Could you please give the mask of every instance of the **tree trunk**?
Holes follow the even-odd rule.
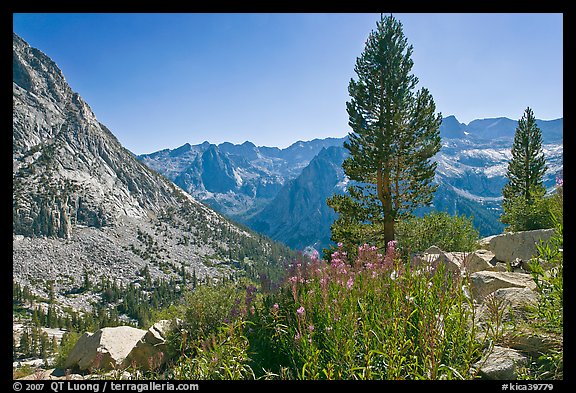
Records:
[[[385,247],[391,241],[395,239],[395,233],[393,211],[391,190],[390,183],[390,177],[388,172],[378,168],[377,173],[377,187],[378,197],[382,205],[384,216],[384,237]]]

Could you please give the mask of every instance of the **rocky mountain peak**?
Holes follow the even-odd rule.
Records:
[[[243,259],[247,255],[242,247],[250,243],[252,257],[270,264],[271,242],[237,226],[197,201],[167,179],[142,163],[124,147],[106,126],[100,123],[86,102],[70,88],[55,63],[39,50],[30,47],[23,39],[14,34],[13,43],[14,68],[13,83],[13,259],[15,283],[57,282],[56,290],[69,290],[79,283],[81,272],[90,271],[95,281],[100,276],[132,283],[146,265],[157,278],[172,279],[184,270],[190,275],[194,272],[199,277],[211,277],[232,273],[232,258]],[[216,146],[209,149],[207,144],[204,155],[207,161],[220,169],[228,166],[227,159],[222,157]],[[190,152],[195,149],[189,144],[182,146],[179,153]],[[211,267],[205,264],[207,259],[215,261]]]
[[[73,93],[66,81],[63,74],[54,61],[53,61],[40,50],[31,47],[21,38],[17,34],[13,33],[13,82],[23,89],[37,96],[43,96],[48,97],[58,103],[62,103],[69,99]]]

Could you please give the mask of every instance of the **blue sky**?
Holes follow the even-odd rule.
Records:
[[[356,13],[266,14],[49,14],[14,14],[14,32],[52,58],[62,70],[68,82],[90,105],[99,120],[109,128],[126,148],[138,154],[207,141],[214,143],[251,141],[257,145],[285,147],[299,140],[344,136],[350,131],[345,105],[349,98],[347,89],[350,78],[355,78],[354,65],[380,15]],[[413,47],[414,73],[419,79],[421,87],[428,87],[442,116],[454,115],[465,124],[476,118],[505,117],[518,120],[529,105],[537,118],[549,120],[563,117],[563,14],[498,13],[478,14],[471,13],[423,14],[394,14],[403,24],[405,36]]]

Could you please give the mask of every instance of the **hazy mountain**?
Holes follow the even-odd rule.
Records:
[[[246,256],[257,258],[263,263],[274,263],[272,252],[277,256],[278,247],[261,236],[240,227],[197,201],[168,180],[137,160],[96,117],[86,102],[70,88],[56,64],[44,54],[13,34],[13,262],[15,282],[26,284],[43,293],[47,281],[54,283],[59,294],[78,285],[84,272],[89,272],[95,282],[101,277],[128,282],[136,281],[145,266],[154,277],[170,279],[180,276],[183,270],[205,279],[234,273]],[[236,185],[234,170],[228,157],[219,153],[217,148],[208,147],[191,163],[206,169],[204,175],[191,171],[191,177],[200,176],[200,181],[210,189],[225,191]],[[61,303],[82,301],[60,296]],[[186,154],[193,147],[186,145],[177,154]],[[180,175],[185,166],[172,168]]]
[[[297,249],[316,244],[317,248],[328,245],[330,236],[329,228],[336,215],[325,204],[326,199],[339,190],[343,192],[346,180],[340,166],[347,152],[343,147],[344,138],[308,141],[300,141],[285,149],[257,147],[248,141],[241,145],[226,143],[216,146],[207,143],[154,153],[140,157],[144,162],[170,178],[194,195],[217,209],[256,230]],[[440,183],[431,207],[419,209],[419,214],[435,209],[474,217],[474,224],[483,236],[499,233],[504,229],[498,219],[501,213],[501,192],[506,180],[505,175],[511,155],[510,151],[517,122],[506,118],[475,120],[467,125],[458,121],[454,115],[443,119],[440,131],[443,141],[442,149],[435,158],[438,164],[435,182]],[[546,187],[552,189],[563,165],[562,127],[563,119],[549,121],[537,120],[543,134],[545,154],[549,168],[544,178]],[[232,173],[237,184],[218,192],[208,189],[201,176],[208,168],[198,169],[198,160],[191,159],[210,147],[228,157],[228,166],[222,176],[226,176],[228,184],[232,185]],[[267,192],[253,192],[262,189],[263,184],[268,185]],[[249,183],[252,188],[241,188]]]
[[[328,138],[323,140],[317,139],[307,142],[299,141],[284,149],[273,147],[258,147],[248,141],[238,146],[227,142],[217,145],[206,142],[194,146],[187,144],[172,150],[165,150],[139,156],[140,160],[151,168],[161,173],[187,192],[219,211],[242,222],[259,212],[275,198],[286,182],[297,177],[308,164],[323,148],[342,145],[343,139]]]
[[[466,124],[459,122],[454,115],[450,115],[450,116],[443,118],[440,128],[440,134],[441,138],[465,138],[466,136],[465,132],[466,128]]]
[[[345,175],[341,166],[347,152],[343,147],[337,146],[324,148],[309,163],[298,177],[290,181],[282,188],[274,199],[260,212],[246,222],[248,226],[275,239],[281,240],[291,247],[301,250],[311,245],[320,248],[327,245],[330,241],[330,226],[336,218],[336,213],[325,203],[328,197],[345,191]]]

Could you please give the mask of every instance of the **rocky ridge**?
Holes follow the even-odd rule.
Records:
[[[319,251],[330,243],[330,227],[335,217],[334,211],[326,212],[326,199],[337,193],[346,192],[347,179],[341,170],[334,171],[333,167],[340,167],[348,152],[343,146],[344,138],[329,138],[304,142],[300,141],[285,149],[257,146],[249,142],[238,145],[227,143],[216,145],[205,142],[199,145],[188,144],[173,150],[167,149],[138,157],[142,162],[161,173],[194,196],[221,212],[256,230],[297,249],[313,246]],[[434,159],[438,164],[435,181],[440,185],[434,196],[432,208],[454,214],[474,217],[474,225],[483,237],[503,232],[503,224],[498,220],[501,213],[502,188],[507,181],[505,175],[511,155],[510,150],[517,122],[506,118],[474,120],[468,124],[461,123],[453,116],[444,117],[440,130],[443,146]],[[564,119],[536,121],[541,128],[544,142],[543,149],[548,168],[543,180],[549,192],[554,189],[557,177],[562,177],[563,159],[562,131]],[[419,208],[415,214],[425,214],[431,208]],[[294,205],[301,208],[296,215],[286,213],[294,210]],[[316,187],[313,198],[307,198],[312,187]],[[318,181],[311,186],[310,177]],[[336,187],[325,187],[329,183]]]
[[[79,284],[83,273],[88,271],[94,283],[103,277],[126,284],[134,281],[141,269],[148,267],[153,278],[169,279],[180,276],[182,270],[205,280],[228,275],[244,262],[242,248],[245,244],[266,264],[276,262],[271,258],[272,242],[235,224],[193,198],[173,183],[149,168],[123,147],[107,127],[99,122],[87,103],[69,86],[59,68],[49,57],[14,34],[13,41],[13,282],[28,286],[39,296],[48,297],[47,283],[52,283],[59,304],[81,309],[89,309],[90,298],[70,294]]]

